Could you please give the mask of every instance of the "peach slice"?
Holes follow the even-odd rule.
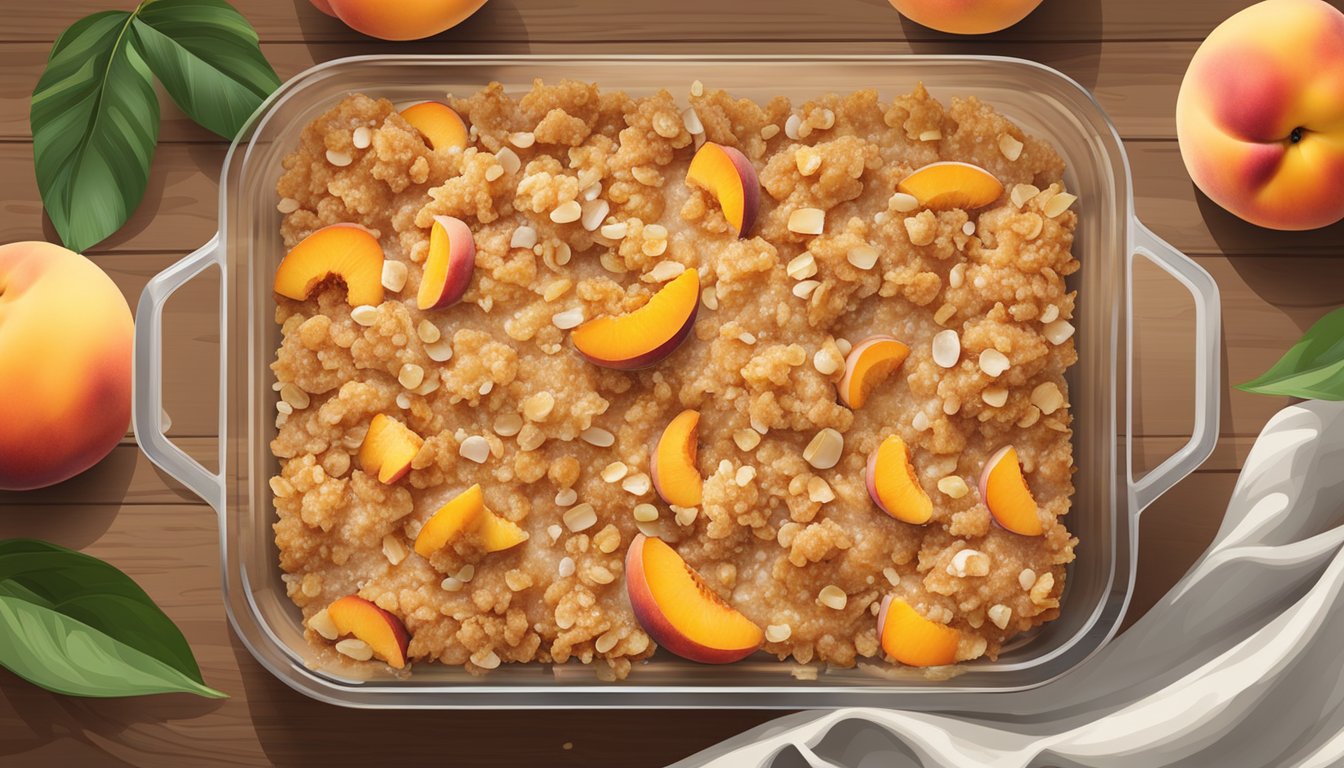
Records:
[[[710,664],[730,663],[746,657],[758,649],[764,638],[762,630],[712,591],[672,548],[661,540],[638,534],[631,542],[626,559],[626,580],[629,599],[637,619],[654,640],[672,653],[692,661]]]
[[[902,664],[917,667],[941,666],[955,663],[960,639],[959,631],[926,618],[921,615],[904,600],[888,595],[883,600],[878,617],[878,631],[883,650]]]
[[[1003,185],[993,174],[973,164],[953,161],[942,161],[923,166],[913,172],[898,184],[898,191],[913,195],[921,206],[936,210],[956,209],[971,210],[988,205],[998,199],[1003,193]]]
[[[465,122],[455,110],[448,106],[439,102],[428,101],[409,107],[401,112],[402,116],[426,138],[430,146],[435,150],[442,150],[451,147],[465,150],[469,139],[469,130]]]
[[[482,549],[487,553],[501,551],[509,549],[528,540],[529,534],[514,523],[487,509],[485,514],[480,521],[474,534]]]
[[[572,337],[576,349],[589,361],[600,366],[621,370],[634,370],[651,366],[671,354],[688,336],[698,311],[700,290],[699,274],[695,269],[688,269],[655,293],[644,306],[622,316],[604,316],[585,322],[573,330]]]
[[[650,468],[652,482],[659,495],[669,504],[681,507],[696,507],[702,500],[703,480],[696,466],[699,412],[694,410],[684,410],[673,419],[663,431],[654,448]]]
[[[706,142],[695,154],[687,172],[687,181],[703,188],[715,196],[728,223],[736,229],[740,238],[746,238],[753,227],[760,201],[760,185],[755,168],[742,152],[732,147]]]
[[[918,525],[926,524],[931,518],[933,509],[932,501],[921,485],[911,461],[909,449],[900,437],[893,435],[885,439],[869,457],[866,474],[866,483],[871,497],[878,507],[897,520]]]
[[[414,550],[423,557],[427,558],[467,531],[475,529],[481,522],[486,511],[482,490],[478,484],[472,486],[443,505],[423,525],[414,542]]]
[[[467,291],[474,271],[476,251],[472,232],[466,223],[455,217],[440,215],[435,217],[431,228],[430,245],[417,297],[417,305],[420,310],[428,310],[446,307],[458,302]]]
[[[359,450],[358,456],[362,470],[369,474],[377,473],[378,479],[385,484],[391,484],[402,478],[409,472],[412,461],[423,445],[423,439],[400,421],[379,413],[372,420]]]
[[[327,613],[341,635],[352,635],[368,644],[375,654],[391,666],[400,669],[406,666],[410,636],[405,626],[399,618],[368,600],[351,594],[336,600],[328,606]]]
[[[382,273],[384,258],[383,250],[377,239],[366,229],[356,224],[334,224],[313,232],[285,255],[277,269],[274,280],[274,292],[298,301],[306,300],[314,288],[329,277],[340,276],[347,288],[347,301],[351,306],[378,305],[383,301]]]
[[[479,484],[475,484],[446,503],[430,517],[422,527],[414,543],[414,550],[423,557],[427,558],[463,535],[468,535],[486,552],[495,552],[508,549],[527,540],[530,535],[510,521],[497,515],[486,507],[483,494]]]
[[[1000,449],[986,462],[979,481],[979,492],[995,521],[1006,530],[1025,536],[1039,536],[1045,532],[1038,513],[1038,506],[1026,482],[1019,459],[1014,447],[1010,445]]]
[[[856,410],[862,407],[871,391],[901,365],[909,354],[909,347],[895,338],[888,336],[875,336],[863,340],[852,348],[846,360],[845,373],[838,385],[839,398],[844,405]]]

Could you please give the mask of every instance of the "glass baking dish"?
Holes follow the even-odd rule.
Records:
[[[1114,126],[1087,91],[1063,74],[1029,61],[981,56],[689,57],[665,56],[525,56],[491,57],[404,56],[347,58],[311,68],[280,87],[230,149],[221,176],[219,232],[207,245],[150,280],[140,300],[136,333],[134,426],[148,458],[206,500],[219,515],[225,606],[235,631],[259,662],[286,684],[314,698],[344,706],[440,708],[699,707],[800,708],[862,706],[953,709],[986,703],[977,694],[1039,686],[1075,666],[1110,640],[1123,616],[1134,584],[1139,512],[1208,457],[1218,434],[1219,302],[1216,285],[1203,269],[1152,234],[1135,218],[1128,160]],[[850,670],[818,667],[799,675],[799,665],[754,657],[730,666],[701,666],[660,652],[621,682],[604,682],[582,665],[506,665],[480,678],[443,665],[419,664],[408,680],[370,669],[364,679],[321,669],[302,633],[299,611],[285,595],[272,536],[273,511],[268,481],[276,467],[267,446],[274,433],[275,397],[269,367],[280,334],[273,319],[272,277],[283,252],[273,186],[301,128],[352,90],[400,101],[473,91],[494,80],[514,91],[526,90],[534,79],[575,78],[638,94],[664,88],[678,93],[697,78],[759,101],[781,93],[798,103],[834,91],[874,88],[887,100],[923,82],[936,98],[975,94],[1029,131],[1051,140],[1068,164],[1067,187],[1081,198],[1075,252],[1083,267],[1069,281],[1081,294],[1076,322],[1080,362],[1068,373],[1075,413],[1076,496],[1069,524],[1081,541],[1058,619],[1007,648],[997,662],[969,662],[954,678],[935,682],[914,671],[874,664]],[[1132,473],[1131,269],[1135,253],[1161,266],[1190,290],[1196,304],[1195,417],[1192,437],[1182,449],[1139,480]],[[162,425],[162,315],[172,292],[211,266],[221,270],[219,472],[210,472],[167,439]]]

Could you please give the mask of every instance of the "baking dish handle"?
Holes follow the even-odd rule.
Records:
[[[209,267],[221,263],[220,237],[217,233],[208,243],[151,279],[142,293],[136,313],[134,348],[133,423],[135,434],[141,448],[151,462],[205,500],[218,512],[223,509],[224,485],[222,473],[211,472],[169,439],[164,433],[162,388],[163,380],[162,318],[166,302],[175,291]]]
[[[1143,256],[1166,271],[1189,290],[1195,302],[1196,323],[1195,336],[1195,392],[1194,423],[1191,436],[1184,446],[1136,481],[1132,478],[1133,410],[1134,386],[1131,360],[1129,391],[1130,474],[1131,484],[1139,512],[1197,468],[1211,455],[1219,436],[1221,307],[1219,289],[1209,273],[1192,260],[1153,233],[1139,221],[1133,220],[1134,252]]]

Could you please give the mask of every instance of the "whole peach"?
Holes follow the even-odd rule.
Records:
[[[57,483],[84,471],[107,455],[128,431],[131,409],[133,324],[131,312],[120,290],[97,265],[80,255],[46,242],[23,242],[0,246],[0,490],[26,490]]]
[[[1304,230],[1326,226],[1344,218],[1344,14],[1323,0],[1266,0],[1234,14],[1215,29],[1195,53],[1178,94],[1176,124],[1181,154],[1191,178],[1210,199],[1240,218],[1263,227],[1285,230]]]
[[[319,10],[338,18],[351,28],[366,35],[386,40],[411,40],[430,37],[456,25],[470,16],[485,4],[486,0],[398,0],[394,3],[387,0],[311,0]]]
[[[890,0],[891,5],[904,16],[921,25],[944,32],[967,35],[986,34],[1002,30],[1019,22],[1039,6],[1042,0]]]

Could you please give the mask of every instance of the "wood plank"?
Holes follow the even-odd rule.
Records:
[[[1042,41],[1030,44],[972,40],[951,40],[937,43],[800,43],[791,47],[793,54],[889,54],[934,53],[1013,56],[1029,58],[1059,70],[1093,91],[1124,138],[1174,138],[1174,105],[1182,74],[1197,44],[1190,42],[1110,42],[1101,44]],[[0,46],[0,141],[29,139],[28,106],[33,86],[45,65],[46,44],[23,43]],[[385,54],[403,52],[396,44],[371,41],[347,43],[265,43],[262,49],[282,78],[287,79],[318,63],[345,56]],[[160,141],[223,141],[186,118],[159,88],[162,115]],[[626,43],[601,43],[585,44],[541,43],[530,46],[531,54],[617,54],[631,51]],[[484,55],[516,51],[516,45],[466,40],[454,46],[455,55]],[[720,53],[747,54],[778,53],[778,47],[768,43],[752,42],[717,47]],[[642,44],[641,54],[685,54],[686,45],[678,43]],[[712,75],[706,75],[706,82],[713,84]]]
[[[458,43],[471,40],[546,42],[590,42],[610,39],[614,29],[632,49],[654,41],[711,42],[829,40],[942,40],[944,35],[903,20],[884,0],[824,3],[813,0],[773,0],[767,12],[751,4],[706,0],[682,0],[674,5],[624,0],[586,0],[582,2],[526,2],[522,0],[492,0],[476,15],[454,29],[428,40],[404,45],[407,52],[452,52]],[[988,38],[995,40],[1056,40],[1201,39],[1217,24],[1247,4],[1242,0],[1186,0],[1175,13],[1167,0],[1134,0],[1107,4],[1103,14],[1102,0],[1050,0],[1017,26]],[[266,41],[354,41],[362,38],[335,20],[321,14],[303,0],[238,0],[234,3]],[[52,41],[64,28],[83,15],[108,9],[100,0],[66,0],[54,14],[49,5],[26,3],[9,10],[4,41]]]
[[[1183,481],[1153,503],[1142,515],[1140,523],[1140,540],[1135,590],[1121,630],[1127,627],[1143,615],[1174,586],[1212,541],[1221,524],[1237,478],[1236,472],[1206,472],[1200,471]]]

